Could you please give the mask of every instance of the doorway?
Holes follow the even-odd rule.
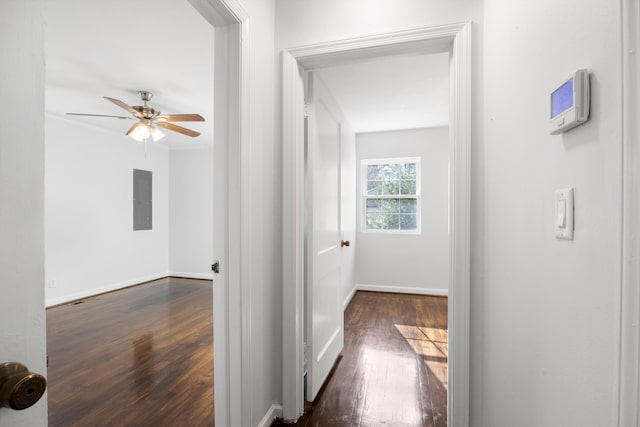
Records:
[[[214,192],[217,200],[224,201],[214,206],[214,250],[213,259],[207,260],[207,267],[215,261],[221,264],[220,274],[215,277],[213,302],[215,319],[212,334],[216,337],[214,351],[215,355],[216,423],[220,425],[240,425],[249,408],[242,404],[247,388],[241,385],[247,358],[243,356],[243,329],[242,318],[246,315],[240,296],[244,291],[240,278],[240,267],[244,254],[245,242],[241,239],[241,225],[232,220],[240,215],[241,205],[238,193],[229,190],[231,180],[239,179],[240,168],[235,168],[246,145],[241,130],[247,121],[248,90],[240,91],[248,82],[241,64],[248,62],[243,57],[247,55],[240,44],[241,34],[247,34],[245,24],[248,17],[239,2],[222,0],[191,0],[180,4],[206,20],[205,24],[215,29],[215,50],[211,37],[207,49],[215,54],[214,71],[209,74],[207,86],[216,87],[215,93],[204,100],[217,112],[209,114],[207,119],[214,122],[213,131]],[[132,83],[122,87],[129,91],[143,89],[153,77],[153,67],[145,67],[144,63],[140,68],[127,70]],[[185,111],[193,106],[173,102],[160,106],[168,112],[172,110]],[[97,33],[122,30],[100,27],[99,19],[90,30]],[[182,78],[176,78],[169,85],[172,90],[184,90]],[[64,59],[81,66],[83,58],[65,57]],[[190,51],[191,43],[186,43],[180,54],[198,54]],[[133,43],[130,50],[143,57],[149,52],[141,52]],[[93,47],[98,52],[109,47],[105,42]],[[109,82],[109,75],[103,75],[101,66],[94,71]],[[94,86],[100,95],[115,95]],[[130,25],[144,26],[134,18]],[[169,57],[162,55],[166,66]],[[110,265],[106,261],[103,268],[108,269]],[[138,16],[147,16],[147,11]],[[163,59],[155,56],[154,61]],[[153,35],[150,29],[146,35]],[[229,335],[228,330],[236,331]]]
[[[369,330],[367,323],[349,322],[341,315],[357,291],[369,291],[446,296],[448,283],[448,152],[449,54],[410,54],[372,59],[365,62],[316,69],[306,75],[306,126],[307,208],[305,310],[305,349],[306,401],[313,401],[315,413],[317,392],[323,384],[331,384],[328,375],[335,362],[335,375],[343,375],[349,368],[342,365],[358,363],[353,357],[338,358],[344,340]],[[444,372],[446,386],[446,353],[436,349],[427,352],[416,347],[412,350],[423,358],[423,364],[438,372],[437,376],[423,372],[425,383],[441,383]],[[434,327],[427,316],[410,321],[416,331]],[[339,418],[341,406],[333,407],[325,394],[319,398],[324,411],[333,411]],[[433,391],[428,387],[409,397],[423,403],[431,398]],[[437,400],[434,410],[440,420],[446,417],[446,398]],[[364,387],[359,396],[365,400],[376,399],[374,387]],[[331,276],[331,260],[340,261],[341,275]],[[355,395],[347,398],[348,388],[337,391],[348,400],[357,400]],[[367,373],[362,380],[365,385],[373,379]],[[446,320],[437,324],[446,333]],[[388,340],[389,334],[383,334],[382,347]],[[345,347],[342,356],[355,351]],[[437,363],[429,360],[437,352]],[[406,327],[408,319],[397,320]],[[335,157],[340,165],[332,165]],[[390,334],[401,333],[392,328]]]
[[[283,276],[284,280],[283,305],[283,413],[285,419],[295,420],[303,413],[303,333],[302,324],[304,305],[302,287],[304,274],[303,251],[304,219],[302,215],[304,199],[304,166],[303,145],[304,89],[301,72],[346,62],[360,61],[385,55],[412,52],[450,52],[451,124],[449,162],[450,166],[449,185],[449,217],[450,235],[449,288],[450,296],[448,313],[450,333],[449,356],[449,385],[448,414],[451,425],[468,426],[468,365],[469,315],[469,163],[470,125],[470,24],[455,24],[447,26],[436,27],[289,49],[283,52],[283,102],[284,174],[283,224],[293,224],[283,230]]]
[[[346,300],[354,290],[354,283],[361,290],[447,296],[449,247],[448,236],[449,89],[449,53],[434,54],[411,54],[383,57],[364,62],[318,69],[312,73],[325,83],[349,122],[352,135],[344,135],[341,174],[343,184],[342,205],[343,215],[342,228],[345,240],[352,240],[349,250],[355,253],[355,259],[343,258],[344,284],[342,299]]]
[[[100,304],[116,294],[130,295],[134,291],[122,289],[167,276],[210,280],[198,283],[211,291],[213,251],[213,110],[214,28],[187,2],[116,2],[90,5],[73,1],[46,3],[47,45],[45,144],[45,289],[47,307],[75,300],[75,305],[50,309],[48,318],[62,310],[85,309],[84,327],[100,316]],[[112,346],[87,362],[74,361],[75,367],[92,364],[97,371],[108,372],[115,366],[125,374],[113,376],[132,380],[137,392],[129,401],[141,403],[156,399],[150,391],[141,392],[141,384],[171,382],[149,367],[161,358],[163,343],[169,347],[180,341],[180,329],[176,329],[176,301],[189,285],[172,279],[166,288],[150,285],[159,292],[146,294],[148,301],[135,304],[125,298],[118,304],[111,304],[112,316],[98,324],[115,326],[112,333],[105,329],[86,329],[92,333],[73,333],[75,350],[88,357],[82,347],[96,335]],[[164,137],[157,141],[136,141],[125,134],[135,121],[116,118],[129,116],[129,112],[101,97],[107,96],[128,105],[142,105],[138,91],[150,90],[148,105],[161,113],[198,113],[207,121],[179,123],[180,127],[201,133],[195,138],[163,128]],[[61,336],[74,325],[72,321],[50,327],[49,368],[50,423],[75,423],[79,414],[68,409],[78,405],[76,391],[69,393],[60,373],[68,364],[58,356]],[[208,392],[203,394],[209,424],[213,423],[213,325],[209,317],[202,317],[201,331],[209,332],[207,351],[202,357]],[[144,173],[149,202],[142,228],[134,209],[137,203],[137,174]],[[121,405],[99,395],[83,394],[84,411],[116,413],[109,405]],[[78,375],[73,382],[78,388],[119,389],[108,377]],[[123,329],[121,322],[137,308],[149,315]],[[160,306],[165,317],[150,324],[150,308]],[[143,56],[134,40],[143,40],[153,33],[154,42],[145,47]],[[197,350],[192,346],[175,346],[185,351],[182,357],[193,358]],[[172,363],[165,370],[177,378],[186,374]],[[204,311],[210,315],[214,299],[209,292]],[[65,113],[113,115],[118,117],[69,116]],[[145,15],[154,20],[153,29],[138,20]],[[167,49],[171,50],[171,66],[167,66]],[[158,392],[159,401],[169,394]]]

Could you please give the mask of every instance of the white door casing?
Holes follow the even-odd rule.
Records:
[[[329,42],[287,49],[282,52],[283,66],[282,96],[283,160],[283,418],[295,421],[303,412],[303,352],[304,338],[301,327],[304,310],[302,294],[304,275],[304,261],[301,255],[304,247],[304,147],[302,71],[377,57],[407,53],[425,53],[450,52],[450,87],[449,224],[450,231],[449,298],[448,423],[457,427],[469,426],[469,315],[470,271],[470,180],[471,112],[471,22],[459,23]]]
[[[313,401],[327,377],[343,347],[344,339],[343,311],[341,297],[342,282],[341,267],[342,256],[341,235],[341,113],[327,88],[313,73],[309,73],[307,83],[307,210],[306,225],[307,229],[306,250],[307,259],[305,295],[308,309],[305,318],[305,324],[309,358],[307,380],[307,400]]]
[[[215,29],[214,94],[214,257],[220,264],[220,273],[214,275],[213,309],[214,315],[214,354],[215,424],[222,426],[249,426],[251,421],[251,409],[249,347],[249,330],[250,303],[247,286],[243,285],[242,274],[250,270],[246,249],[251,247],[247,233],[242,232],[246,227],[248,213],[246,198],[249,193],[249,173],[242,159],[248,156],[249,96],[248,68],[249,64],[249,15],[238,0],[187,0]]]
[[[640,138],[640,124],[637,119],[640,108],[640,81],[639,77],[640,59],[637,53],[640,46],[640,8],[636,0],[623,0],[622,5],[622,20],[623,84],[622,88],[623,110],[622,128],[623,132],[623,181],[622,186],[623,190],[622,269],[620,308],[620,322],[621,328],[619,352],[620,356],[619,385],[618,393],[619,407],[618,427],[640,426],[640,202],[640,187],[638,183],[638,171],[640,171],[640,150],[637,143]]]

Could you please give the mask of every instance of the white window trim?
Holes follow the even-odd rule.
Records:
[[[360,167],[361,178],[360,183],[361,188],[360,203],[360,212],[361,232],[369,234],[388,234],[417,235],[421,234],[421,213],[422,209],[421,202],[421,157],[389,157],[391,158],[368,159],[362,159]],[[413,230],[390,230],[368,229],[366,225],[366,200],[373,197],[367,194],[367,166],[381,164],[398,164],[401,163],[416,163],[416,195],[392,195],[378,196],[377,198],[413,198],[417,199],[417,227]]]

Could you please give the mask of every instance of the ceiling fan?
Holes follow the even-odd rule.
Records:
[[[121,116],[97,114],[69,113],[65,114],[69,115],[103,117],[132,120],[139,120],[125,133],[129,136],[138,141],[143,141],[150,138],[155,142],[166,135],[157,128],[162,128],[192,137],[200,136],[200,132],[189,129],[173,124],[172,122],[206,121],[200,114],[163,114],[148,105],[153,93],[146,91],[139,91],[138,94],[143,102],[143,106],[130,106],[120,100],[104,96],[104,98],[132,114],[129,116]]]

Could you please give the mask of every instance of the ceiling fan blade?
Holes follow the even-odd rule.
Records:
[[[166,115],[161,115],[156,117],[155,119],[160,121],[167,122],[175,122],[196,121],[201,121],[201,122],[205,121],[204,117],[198,114],[168,114]]]
[[[142,115],[136,110],[132,107],[125,103],[119,100],[105,96],[104,98],[133,114],[135,117],[142,118]]]
[[[105,117],[121,119],[127,119],[129,120],[133,118],[131,117],[120,116],[110,115],[94,114],[74,113],[66,113],[67,115],[84,116],[101,117]]]
[[[175,125],[171,123],[163,122],[156,122],[155,125],[166,129],[186,135],[191,137],[195,137],[200,135],[200,133],[180,126]]]

